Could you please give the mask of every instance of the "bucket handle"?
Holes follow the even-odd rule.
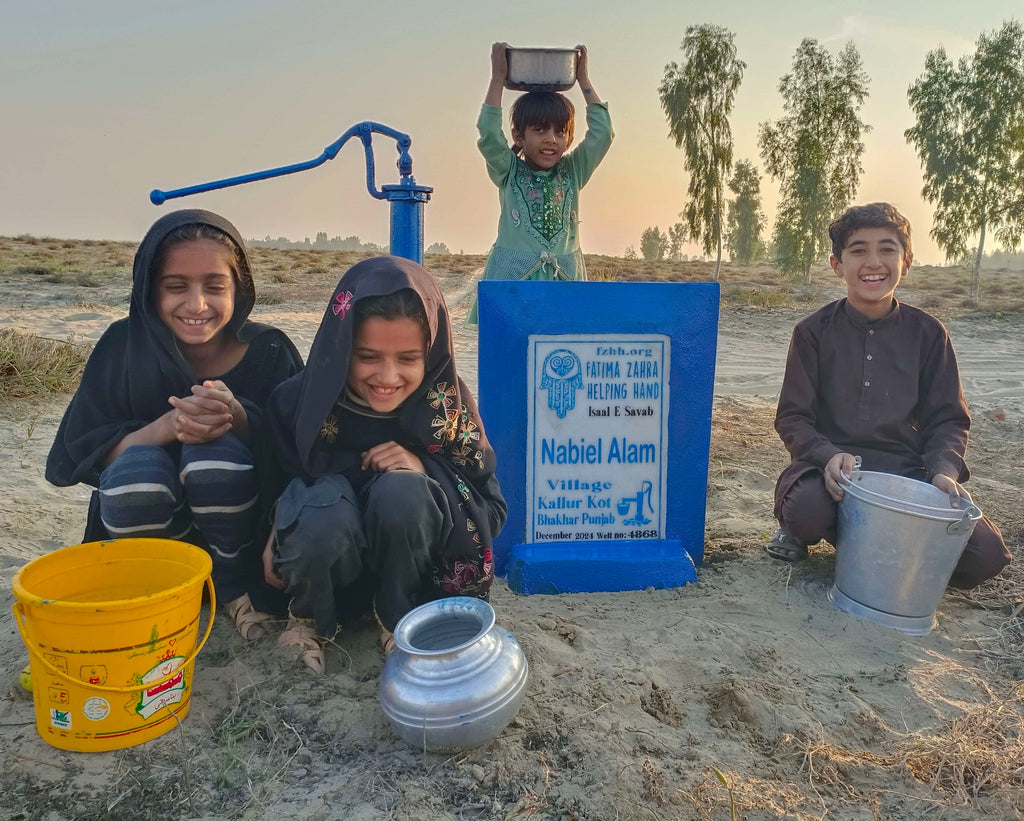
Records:
[[[951,535],[959,536],[970,532],[976,521],[982,518],[982,512],[980,508],[968,499],[960,498],[968,503],[961,508],[962,514],[961,518],[950,522],[945,530]],[[911,512],[899,507],[894,507],[887,504],[888,497],[864,487],[857,487],[856,493],[863,494],[869,498],[864,500],[884,509],[896,512]],[[932,506],[905,501],[901,503],[906,507],[911,507],[921,511],[928,511],[939,510]],[[923,518],[935,520],[948,520],[948,516],[939,518],[925,513],[911,513]],[[855,458],[854,473],[859,473],[861,466],[861,458],[858,454]],[[843,484],[846,488],[854,487],[853,474]]]
[[[897,513],[904,513],[919,518],[927,520],[947,523],[947,531],[952,535],[964,535],[982,515],[981,509],[971,503],[963,509],[961,518],[951,521],[948,516],[935,515],[934,511],[941,511],[941,509],[906,503],[902,506],[890,504],[888,497],[863,488],[857,488],[855,493],[851,492],[852,483],[847,486],[847,490],[851,495],[878,508]],[[858,498],[856,492],[864,495]]]
[[[967,507],[963,508],[963,516],[958,520],[950,523],[946,529],[948,534],[959,536],[970,533],[974,526],[975,522],[981,518],[982,514],[980,508],[973,504],[969,504]]]
[[[189,664],[195,661],[196,657],[205,644],[211,633],[216,605],[216,600],[212,576],[207,576],[205,580],[210,599],[210,614],[205,633],[194,650],[181,665],[177,666],[169,673],[156,681],[126,686],[112,686],[83,681],[59,670],[38,652],[30,634],[27,622],[23,624],[24,614],[21,602],[16,601],[12,606],[12,613],[20,635],[29,652],[30,656],[41,664],[49,674],[83,687],[107,692],[132,694],[164,684],[172,679]]]

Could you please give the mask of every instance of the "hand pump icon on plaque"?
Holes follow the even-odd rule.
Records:
[[[644,517],[644,504],[645,498],[650,514],[654,513],[651,496],[653,488],[652,482],[644,480],[639,491],[632,497],[622,497],[617,504],[618,515],[625,516],[629,513],[630,506],[635,506],[635,517],[628,519],[623,519],[622,524],[632,526],[640,526],[650,523],[651,519]]]

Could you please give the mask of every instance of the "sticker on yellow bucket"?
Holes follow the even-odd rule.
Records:
[[[142,683],[149,683],[159,680],[163,682],[141,692],[136,709],[137,713],[143,717],[148,719],[161,708],[181,701],[185,691],[184,674],[182,667],[185,662],[185,657],[177,656],[155,666],[142,677]],[[177,674],[167,679],[176,670]]]
[[[71,715],[69,711],[65,710],[61,710],[50,708],[50,717],[51,725],[56,728],[62,730],[70,730],[72,727]]]
[[[110,710],[109,702],[106,699],[96,696],[86,699],[83,708],[83,713],[90,721],[101,721],[109,714]]]
[[[99,685],[106,684],[107,680],[107,671],[105,665],[90,665],[80,667],[79,679],[90,684]]]

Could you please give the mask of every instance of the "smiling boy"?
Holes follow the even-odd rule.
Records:
[[[807,557],[807,545],[823,540],[836,544],[837,502],[843,497],[842,482],[853,471],[855,455],[862,457],[862,469],[902,475],[933,484],[950,495],[951,504],[969,496],[961,484],[970,476],[964,460],[970,421],[953,349],[944,326],[931,315],[896,300],[893,293],[913,261],[909,221],[889,202],[849,207],[828,229],[832,243],[831,268],[846,283],[847,296],[830,304],[798,323],[793,332],[774,425],[793,460],[777,480],[774,511],[781,528],[766,547],[769,556],[791,562]],[[1011,559],[998,528],[985,517],[978,521],[949,585],[969,589],[999,573]]]

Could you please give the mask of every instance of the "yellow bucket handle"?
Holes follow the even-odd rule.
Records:
[[[12,614],[22,640],[28,649],[30,656],[39,662],[52,675],[77,685],[106,692],[134,694],[142,690],[151,689],[169,681],[194,660],[205,644],[211,633],[216,605],[216,598],[211,575],[205,579],[210,599],[210,615],[205,633],[193,652],[186,658],[184,662],[169,673],[156,681],[122,687],[104,685],[83,681],[59,670],[39,653],[28,632],[27,621],[23,625],[24,614],[21,602],[15,602],[12,606]]]

